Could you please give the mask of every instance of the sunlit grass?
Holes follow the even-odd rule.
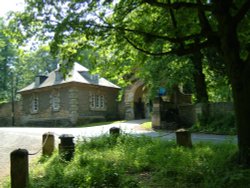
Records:
[[[86,124],[82,124],[76,126],[78,127],[90,127],[99,126],[112,124],[121,123],[125,122],[125,120],[122,120],[118,121],[114,121],[100,122],[95,122]]]
[[[145,122],[141,124],[141,128],[145,129],[146,130],[152,130],[152,122],[150,121],[146,122]]]

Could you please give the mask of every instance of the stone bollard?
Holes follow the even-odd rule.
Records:
[[[177,145],[187,147],[192,147],[191,133],[187,130],[183,129],[178,129],[176,132],[176,139]]]
[[[53,154],[55,146],[55,141],[54,134],[50,132],[43,134],[42,139],[42,154],[47,156],[51,156]]]
[[[109,129],[109,132],[111,136],[113,136],[118,137],[120,134],[120,128],[117,127],[113,127]]]
[[[12,151],[10,155],[11,161],[11,183],[11,188],[27,188],[29,185],[29,178],[28,159],[28,151],[25,149],[19,149]]]
[[[61,142],[59,145],[59,153],[64,160],[69,161],[72,159],[74,153],[75,147],[74,142],[73,144],[73,140],[74,136],[70,134],[63,134],[58,138],[62,141]]]

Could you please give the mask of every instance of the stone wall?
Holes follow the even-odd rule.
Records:
[[[69,115],[70,121],[74,124],[76,124],[78,119],[79,113],[79,102],[78,89],[75,87],[73,87],[69,89],[68,94],[68,99],[69,107],[68,112],[69,110]],[[84,97],[81,99],[84,100]]]
[[[220,102],[216,103],[210,103],[209,109],[210,108],[211,115],[214,115],[222,113],[222,114],[229,113],[234,113],[234,107],[232,102]]]
[[[178,121],[179,127],[189,127],[193,125],[193,124],[197,122],[198,118],[201,114],[202,110],[201,109],[202,104],[184,104],[182,105],[178,105],[178,115],[179,119]],[[176,106],[171,103],[163,102],[164,101],[159,102],[159,100],[155,100],[153,105],[153,109],[152,124],[154,128],[160,128],[167,127],[165,124],[176,122],[178,122],[173,119],[169,119],[165,116],[170,115],[172,115],[167,113],[169,109],[175,109]],[[220,102],[216,103],[210,103],[209,106],[210,114],[211,116],[221,114],[234,113],[233,104],[234,103],[228,102]]]
[[[69,101],[68,92],[69,88],[67,87],[56,87],[52,88],[49,88],[41,89],[35,92],[30,92],[24,93],[22,94],[21,109],[21,125],[26,126],[42,126],[46,127],[53,126],[53,127],[60,126],[69,126],[72,124],[69,118]],[[59,110],[54,111],[52,108],[51,101],[51,96],[53,92],[58,92],[60,93],[59,98],[60,96],[60,106]],[[31,108],[32,98],[33,94],[37,96],[39,100],[39,107],[38,112],[32,112]]]
[[[112,88],[95,86],[83,85],[78,85],[77,90],[78,96],[77,96],[79,100],[78,101],[78,123],[84,124],[85,123],[93,121],[118,120],[119,118],[118,98],[119,90],[117,89]],[[105,97],[104,98],[105,107],[101,109],[92,109],[90,105],[90,98],[92,94]]]
[[[1,127],[5,127],[12,126],[13,125],[12,120],[12,104],[11,102],[9,103],[5,103],[0,105],[0,125]],[[15,126],[19,126],[20,124],[20,102],[15,102],[14,105],[14,120]]]
[[[187,105],[183,105],[179,106],[179,110],[180,122],[184,127],[189,127],[193,125],[196,121],[197,120],[194,108],[195,106],[191,104]]]
[[[118,105],[119,119],[125,119],[125,106],[124,99],[120,100],[122,101],[118,101]]]
[[[194,105],[183,105],[179,106],[179,111],[180,117],[184,124],[191,125],[193,125],[198,119],[202,112],[201,106],[203,105],[199,104],[196,104]],[[209,111],[211,116],[217,115],[220,114],[234,113],[233,103],[231,102],[219,102],[215,103],[210,103],[209,106]]]

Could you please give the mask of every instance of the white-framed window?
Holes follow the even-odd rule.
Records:
[[[32,100],[31,109],[32,113],[37,113],[39,109],[39,100],[37,95],[33,95]]]
[[[90,93],[90,109],[93,110],[106,110],[105,99],[104,95],[94,94],[95,93]]]
[[[51,95],[51,105],[52,111],[59,111],[60,109],[60,99],[59,92],[55,91],[53,91]]]
[[[104,96],[102,94],[100,97],[100,107],[101,109],[105,107],[105,105]]]
[[[100,108],[100,96],[99,95],[95,95],[95,108]]]
[[[91,109],[95,108],[95,95],[94,94],[90,94],[90,107]]]

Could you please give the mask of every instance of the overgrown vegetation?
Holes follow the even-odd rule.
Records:
[[[136,137],[125,135],[116,138],[106,136],[92,139],[89,141],[79,141],[76,147],[75,155],[73,160],[69,162],[62,161],[56,152],[51,158],[42,157],[31,169],[30,182],[30,187],[56,188],[95,187],[152,187],[177,187],[181,188],[192,187],[245,187],[250,184],[250,170],[241,168],[234,163],[235,159],[235,154],[237,149],[236,145],[229,143],[216,144],[202,143],[197,144],[191,149],[181,147],[177,147],[175,143],[171,141],[165,141],[148,137]]]
[[[228,114],[216,114],[212,115],[207,119],[202,118],[204,117],[200,117],[196,124],[190,129],[190,131],[195,132],[199,132],[215,134],[222,134],[235,135],[236,133],[235,117],[234,114],[230,113],[226,113]]]

